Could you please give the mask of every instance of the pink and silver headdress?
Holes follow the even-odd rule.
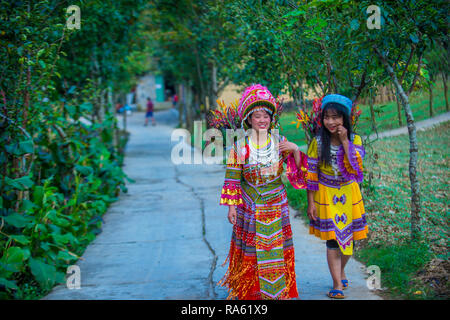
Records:
[[[255,111],[260,110],[264,110],[270,114],[272,118],[271,128],[277,127],[282,110],[282,106],[273,96],[268,89],[260,84],[255,84],[248,87],[244,90],[243,94],[238,103],[225,107],[223,102],[218,101],[219,108],[211,112],[209,123],[211,127],[214,127],[219,129],[230,128],[234,129],[239,128],[249,129],[247,122],[248,117]]]

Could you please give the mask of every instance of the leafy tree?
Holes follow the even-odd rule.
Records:
[[[368,32],[368,45],[372,46],[374,53],[390,78],[398,93],[406,117],[410,144],[410,150],[409,173],[411,185],[411,234],[413,239],[419,238],[420,234],[420,187],[417,175],[418,147],[414,117],[409,102],[409,95],[414,89],[420,74],[424,55],[427,50],[431,50],[433,43],[446,37],[447,31],[446,17],[449,7],[448,1],[411,1],[387,2],[376,1],[382,12],[384,22],[379,32]],[[362,1],[359,5],[364,6],[375,4],[368,1]]]
[[[108,111],[105,95],[108,86],[120,88],[121,82],[132,69],[130,63],[121,66],[125,58],[138,55],[131,48],[134,20],[143,2],[127,1],[111,1],[106,8],[104,1],[83,1],[78,3],[82,11],[81,29],[68,30],[66,8],[75,3],[67,1],[36,0],[32,1],[0,1],[0,55],[2,63],[0,69],[0,215],[0,298],[35,298],[47,292],[55,284],[63,281],[66,268],[77,260],[86,246],[100,230],[102,215],[121,189],[125,191],[124,183],[126,177],[121,168],[123,156],[120,152],[126,140],[118,131],[114,114]],[[100,112],[102,103],[106,108]]]

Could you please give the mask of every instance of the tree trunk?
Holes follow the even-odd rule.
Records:
[[[181,128],[185,127],[183,123],[184,112],[185,106],[185,93],[184,86],[185,85],[182,84],[178,85],[178,89],[176,93],[178,97],[177,108],[178,106],[179,118],[179,124],[180,128]]]
[[[391,102],[389,101],[394,101],[394,98],[392,86],[388,86],[390,87],[387,87],[387,93],[388,101]]]
[[[433,91],[431,83],[429,86],[429,111],[430,117],[433,117],[434,114],[433,109]]]
[[[196,59],[197,74],[198,78],[198,82],[200,86],[200,92],[195,94],[196,98],[196,102],[199,102],[195,104],[198,106],[202,105],[205,106],[205,98],[207,94],[203,83],[203,79],[201,67],[201,63],[199,54],[197,46],[194,46],[194,51]],[[200,110],[201,113],[205,112],[203,111],[205,110]]]
[[[212,110],[216,109],[217,105],[216,100],[217,102],[218,97],[217,74],[217,69],[215,61],[213,59],[212,63],[211,72],[212,77],[211,86],[211,90],[209,98],[209,109]]]
[[[124,107],[123,112],[123,129],[125,133],[127,130],[127,112]]]
[[[369,102],[371,115],[372,125],[373,130],[376,132],[377,132],[376,123],[376,121],[374,109],[374,99],[372,91],[370,91],[370,98]]]
[[[397,112],[399,124],[400,127],[402,127],[402,123],[401,106],[399,96],[397,90],[396,93],[396,98],[397,108]]]
[[[114,109],[113,96],[114,96],[112,87],[110,86],[108,86],[107,93],[107,106],[106,106],[108,113],[114,113]]]
[[[327,50],[323,42],[320,43],[320,44],[324,54],[326,67],[327,67],[328,90],[328,92],[333,93],[338,93],[339,91],[337,83],[333,65],[331,59]]]
[[[102,122],[105,117],[105,108],[106,110],[105,103],[105,90],[100,89],[99,92],[99,122]]]
[[[305,104],[304,90],[303,85],[303,81],[297,78],[298,79],[299,87],[300,101],[302,108],[305,108],[306,107]]]
[[[443,83],[444,87],[444,93],[446,105],[446,110],[448,113],[449,109],[448,96],[447,90],[447,75],[445,71],[442,74]]]
[[[31,76],[31,67],[32,66],[28,65],[27,70],[27,76],[26,85],[27,83],[25,90],[24,102],[23,115],[22,126],[26,131],[28,118],[28,113],[30,110],[30,96]],[[30,14],[30,2],[28,2],[27,6],[27,10],[29,16]],[[30,50],[27,50],[27,55],[29,58],[30,54]]]
[[[386,99],[385,94],[385,87],[383,86],[380,91],[381,91],[381,103],[383,103],[387,100],[384,99]]]
[[[22,127],[26,129],[27,128],[28,114],[28,113],[30,109],[30,96],[31,76],[31,68],[32,67],[28,66],[27,71],[27,85],[25,91],[23,116]]]
[[[191,88],[189,84],[187,87],[186,85],[186,97],[185,101],[186,115],[186,129],[190,132],[192,132],[193,122],[193,93]]]
[[[418,149],[418,143],[416,133],[416,127],[412,111],[409,103],[409,99],[402,86],[399,82],[395,72],[388,62],[386,60],[385,56],[379,52],[375,46],[375,51],[395,86],[399,95],[406,118],[408,131],[409,135],[410,149],[409,171],[409,175],[411,186],[411,215],[410,219],[411,227],[411,238],[416,241],[420,235],[420,212],[421,208],[420,201],[420,184],[417,175]]]
[[[287,76],[289,88],[295,106],[298,106],[300,103],[299,98],[298,89],[295,85],[295,84],[292,80],[292,76],[288,72]]]

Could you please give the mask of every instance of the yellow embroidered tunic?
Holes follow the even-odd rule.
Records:
[[[318,219],[310,222],[309,232],[324,240],[336,239],[343,254],[350,256],[353,252],[353,240],[359,240],[367,237],[368,229],[362,197],[358,183],[363,181],[363,169],[362,162],[365,152],[360,135],[353,135],[349,145],[349,158],[345,153],[343,146],[339,146],[331,165],[324,165],[320,158],[320,137],[314,137],[307,151],[308,162],[307,189],[315,191],[314,198]]]

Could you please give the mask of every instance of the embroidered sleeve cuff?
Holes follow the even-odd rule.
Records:
[[[293,153],[290,153],[287,158],[287,162],[286,175],[291,185],[296,189],[306,189],[307,179],[307,174],[308,166],[306,154],[300,151],[300,158],[301,156],[300,164],[301,168],[300,169],[297,167]]]
[[[344,147],[342,145],[339,149],[337,153],[337,164],[341,173],[346,179],[350,180],[354,180],[359,183],[363,181],[363,177],[362,156],[360,152],[364,153],[364,148],[359,146],[358,150],[352,142],[349,142],[349,158],[345,153]]]
[[[314,191],[318,191],[319,187],[318,186],[318,166],[319,158],[311,157],[308,156],[307,159],[308,170],[307,173],[307,189],[310,190]]]
[[[240,186],[240,184],[229,183],[225,183],[222,189],[220,203],[220,205],[225,205],[229,206],[233,205],[235,206],[239,206],[243,204],[242,194]]]
[[[307,190],[317,191],[319,190],[318,181],[316,181],[308,180],[307,183]]]

